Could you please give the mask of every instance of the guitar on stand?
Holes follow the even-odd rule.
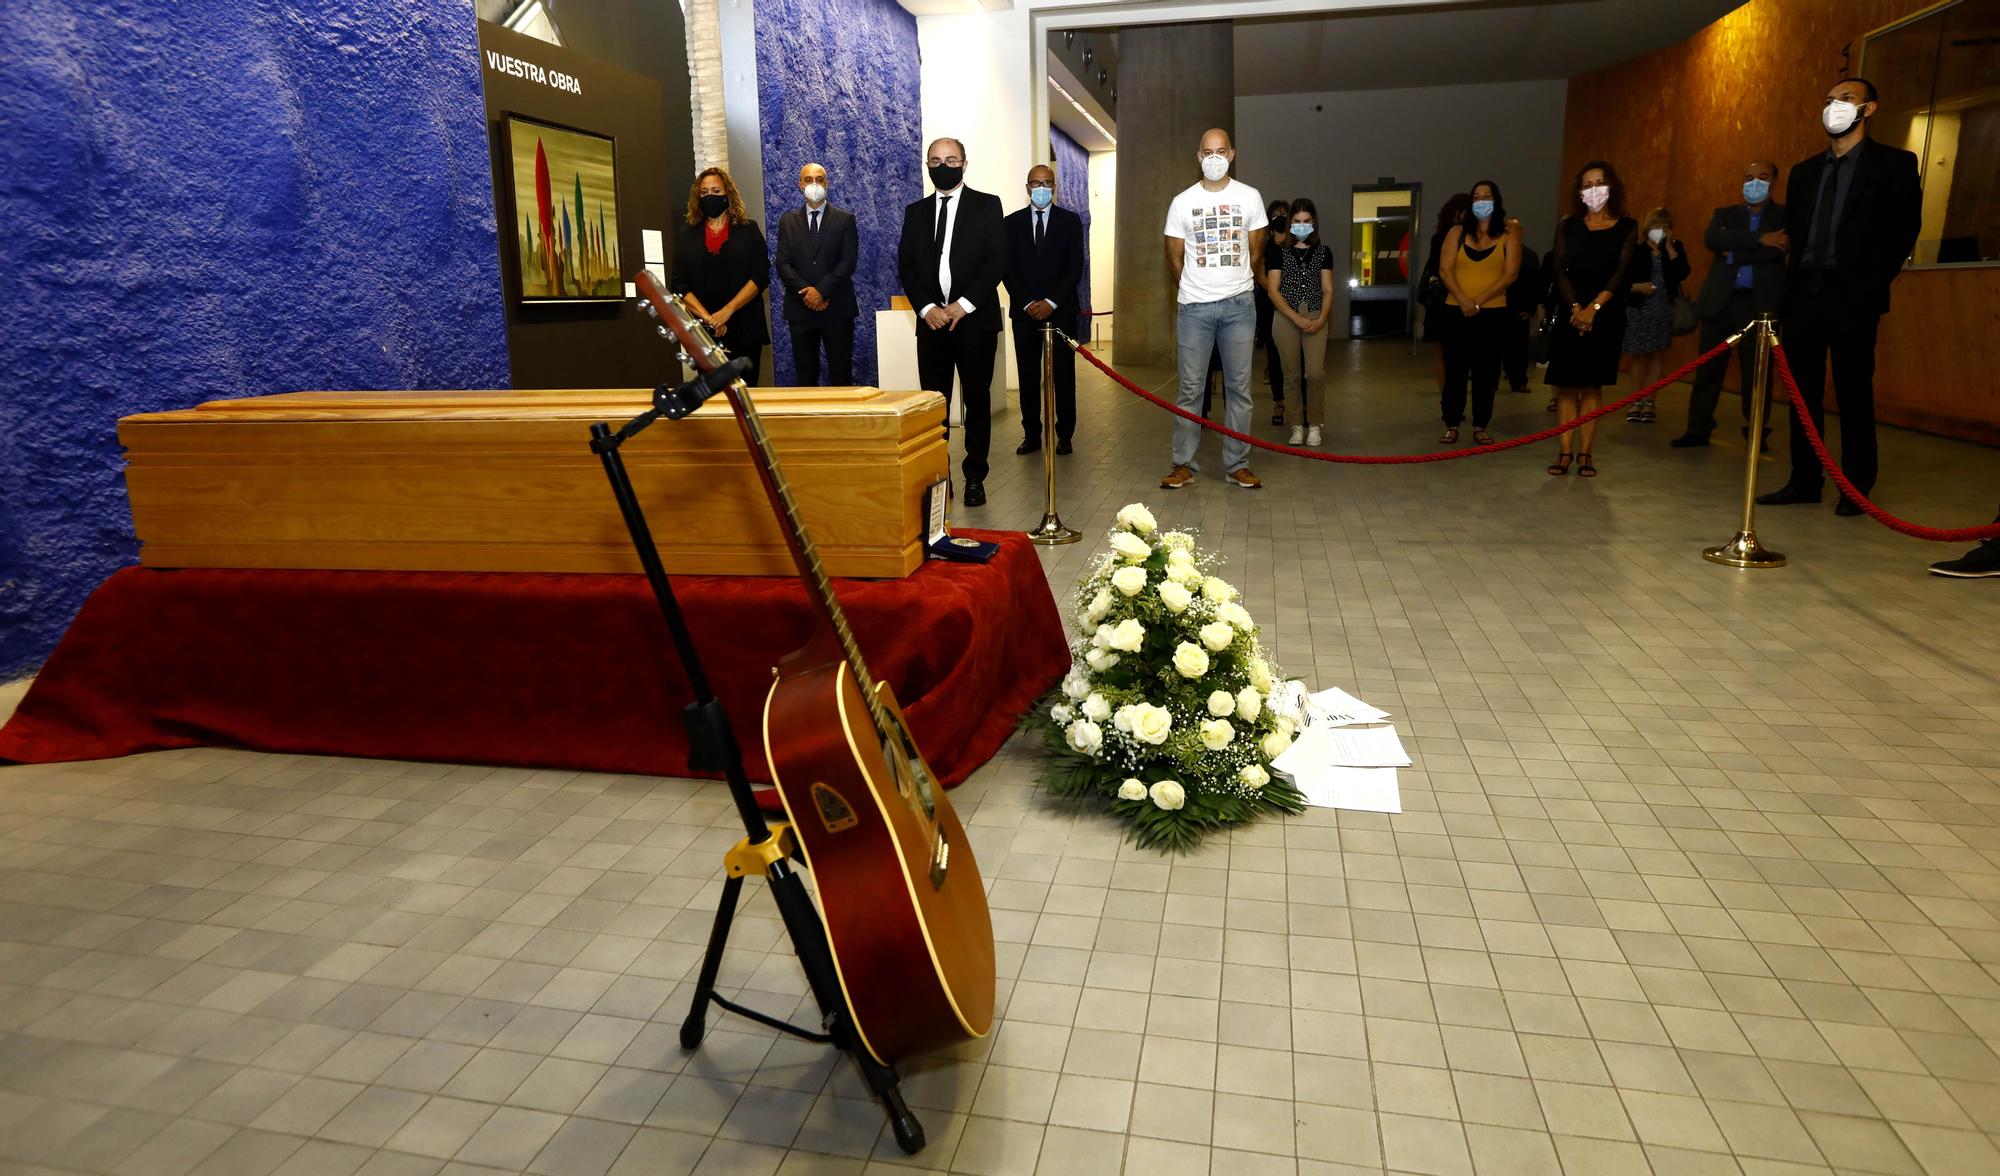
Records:
[[[901,1098],[895,1060],[989,1032],[995,1006],[995,949],[983,884],[960,821],[917,747],[889,686],[872,679],[741,376],[742,362],[732,360],[681,303],[642,272],[635,278],[644,307],[700,374],[682,387],[657,389],[654,406],[615,432],[602,423],[591,426],[593,452],[599,453],[696,699],[686,709],[692,769],[722,772],[747,830],[745,839],[726,855],[724,891],[681,1041],[692,1050],[705,1034],[709,1003],[796,1036],[832,1044],[848,1053],[881,1101],[900,1148],[912,1155],[924,1146],[924,1133]],[[776,666],[761,725],[767,756],[787,821],[767,823],[746,775],[727,715],[708,684],[618,449],[658,418],[680,419],[718,392],[729,401],[807,592],[815,623],[812,639]],[[766,877],[821,1012],[825,1032],[805,1029],[730,1002],[714,990],[743,879],[752,873]],[[807,891],[795,864],[809,864],[819,904]]]

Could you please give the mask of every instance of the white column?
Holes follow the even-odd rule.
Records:
[[[690,73],[690,100],[694,153],[694,167],[697,172],[710,166],[728,167],[729,157],[724,96],[724,68],[717,0],[688,0],[684,5],[687,51]]]

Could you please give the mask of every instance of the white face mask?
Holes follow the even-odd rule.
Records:
[[[814,204],[819,204],[827,198],[827,189],[825,185],[820,183],[808,183],[803,189],[806,200]]]
[[[1610,189],[1605,185],[1597,185],[1583,188],[1580,194],[1585,207],[1593,212],[1601,211],[1609,201]]]
[[[1662,228],[1656,227],[1648,231],[1648,237],[1651,242],[1656,245],[1664,241],[1667,232]]]
[[[1201,169],[1205,179],[1211,182],[1218,182],[1227,177],[1231,163],[1226,157],[1218,155],[1210,155],[1202,157],[1201,164]]]
[[[1838,136],[1843,135],[1852,128],[1858,117],[1858,105],[1842,100],[1834,100],[1824,106],[1822,114],[1823,125],[1830,135]]]

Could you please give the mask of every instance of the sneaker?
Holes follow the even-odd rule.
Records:
[[[1259,477],[1245,467],[1234,471],[1228,474],[1226,480],[1237,487],[1248,489],[1257,489],[1262,487],[1263,483]]]
[[[1643,419],[1643,410],[1640,405],[1636,404],[1628,410],[1625,417],[1626,423],[1642,423]]]
[[[1196,474],[1189,466],[1177,464],[1162,479],[1159,485],[1163,488],[1173,490],[1182,488],[1196,479]]]
[[[1981,578],[2000,577],[2000,540],[1987,540],[1957,559],[1939,562],[1930,566],[1929,571],[1934,575],[1956,578]]]
[[[1293,446],[1302,446],[1305,442],[1305,430],[1304,426],[1293,426],[1290,431],[1288,443]]]
[[[1320,426],[1314,425],[1308,428],[1305,442],[1306,446],[1316,448],[1322,445],[1322,431]]]
[[[1651,399],[1642,403],[1641,423],[1648,424],[1656,424],[1657,418],[1655,404]]]
[[[1283,426],[1285,419],[1281,404],[1273,411],[1271,418],[1271,424],[1275,426]]]

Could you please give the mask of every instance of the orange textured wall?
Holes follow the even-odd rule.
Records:
[[[1684,41],[1640,58],[1578,77],[1569,82],[1561,207],[1569,207],[1569,179],[1585,161],[1601,157],[1614,163],[1626,183],[1628,210],[1635,217],[1662,203],[1675,214],[1678,235],[1689,245],[1697,290],[1712,257],[1698,240],[1715,206],[1740,201],[1741,170],[1753,158],[1775,159],[1782,174],[1826,143],[1817,117],[1826,88],[1841,75],[1843,47],[1849,46],[1858,69],[1864,33],[1929,7],[1928,0],[1752,0]],[[1898,278],[1879,336],[1877,384],[1878,417],[1886,422],[2000,446],[2000,394],[1990,373],[2000,369],[2000,268],[1908,272]],[[1675,342],[1675,363],[1696,354],[1692,337]]]

